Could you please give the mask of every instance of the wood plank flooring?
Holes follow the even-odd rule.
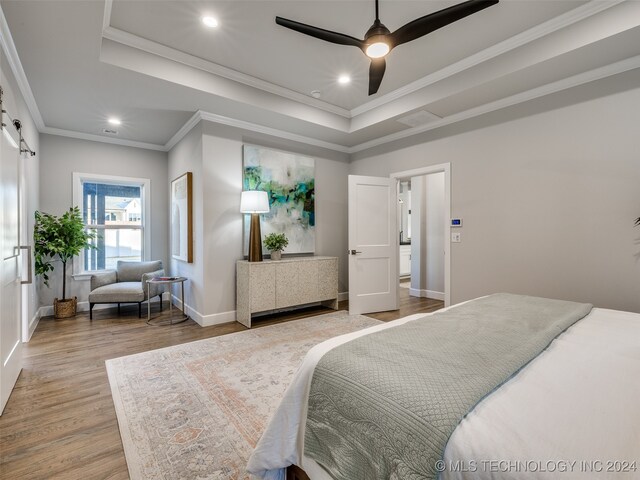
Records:
[[[24,349],[24,368],[0,421],[0,479],[62,479],[66,480],[129,479],[104,362],[108,359],[244,330],[243,325],[232,323],[203,328],[191,320],[171,326],[154,327],[137,318],[137,306],[123,307],[121,316],[110,310],[94,311],[94,321],[90,322],[87,314],[78,314],[75,318],[60,320],[42,318],[33,337]],[[433,311],[443,307],[442,301],[410,297],[407,289],[401,288],[401,310],[369,315],[385,321],[416,313]],[[331,312],[323,307],[312,307],[303,310],[266,316],[256,323],[257,328],[268,325]],[[346,302],[341,302],[340,309],[347,309]]]

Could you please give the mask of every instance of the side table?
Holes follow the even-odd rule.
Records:
[[[177,324],[186,321],[190,317],[185,313],[184,294],[184,282],[188,280],[186,277],[155,277],[147,281],[147,287],[148,291],[147,295],[149,298],[151,284],[168,285],[170,286],[174,284],[181,283],[181,297],[182,309],[180,310],[182,314],[176,322],[173,321],[173,312],[172,307],[173,303],[170,297],[170,306],[169,313],[170,323],[161,323],[155,324],[151,323],[150,301],[147,302],[148,309],[147,321],[146,323],[153,326],[160,326]]]

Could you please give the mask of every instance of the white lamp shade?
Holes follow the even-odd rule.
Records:
[[[269,202],[267,192],[263,191],[242,191],[240,212],[244,213],[269,213]]]

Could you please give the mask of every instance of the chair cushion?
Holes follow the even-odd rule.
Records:
[[[157,261],[139,262],[117,261],[117,282],[141,282],[143,273],[147,273],[162,269],[162,261]]]
[[[106,285],[93,290],[89,295],[89,303],[135,303],[145,301],[145,296],[142,288],[142,284],[139,280],[138,282],[122,282]]]

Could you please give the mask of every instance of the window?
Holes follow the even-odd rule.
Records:
[[[76,274],[98,270],[115,269],[118,260],[133,261],[141,261],[147,259],[150,248],[149,227],[149,203],[146,198],[149,190],[149,180],[120,177],[74,173],[74,204],[79,207],[87,230],[96,233],[96,238],[93,242],[95,249],[86,249],[79,257],[80,261],[74,263],[74,270]]]

